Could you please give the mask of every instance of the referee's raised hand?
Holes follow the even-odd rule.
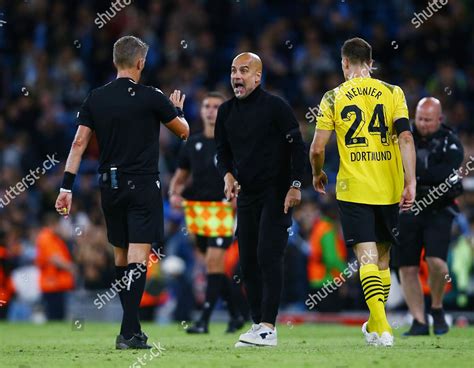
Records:
[[[171,93],[170,98],[171,103],[174,105],[179,115],[174,119],[166,124],[164,125],[177,136],[184,140],[188,139],[189,133],[189,127],[187,122],[184,116],[183,108],[184,106],[185,94],[182,94],[180,90],[175,90]]]
[[[180,90],[174,90],[172,94],[171,92],[170,99],[171,101],[175,107],[180,109],[182,110],[184,106],[185,97],[186,97],[184,93],[182,94]]]

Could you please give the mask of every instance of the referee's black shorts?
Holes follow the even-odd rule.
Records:
[[[398,203],[389,205],[376,205],[356,203],[337,200],[340,218],[342,226],[345,242],[347,247],[351,247],[359,243],[366,242],[374,242],[378,243],[387,242],[394,244],[398,243],[397,237],[399,233],[399,207]]]
[[[197,247],[202,253],[206,253],[206,252],[209,247],[214,248],[224,249],[225,250],[229,248],[232,243],[233,239],[233,237],[208,237],[197,235],[196,236],[196,243]]]
[[[435,257],[440,258],[446,261],[451,238],[451,231],[454,215],[447,208],[434,211],[423,211],[417,215],[412,212],[405,212],[400,215],[400,224],[399,247],[393,251],[393,263],[395,267],[412,266],[419,266],[423,246],[425,250],[425,257]]]
[[[99,184],[101,192],[101,204],[106,223],[108,240],[114,246],[122,248],[127,248],[130,243],[154,243],[163,244],[164,225],[163,218],[163,207],[161,189],[161,185],[158,174],[144,175],[131,175],[122,173],[118,173],[119,189],[112,189],[110,185],[110,180],[105,180],[102,174],[99,178]]]

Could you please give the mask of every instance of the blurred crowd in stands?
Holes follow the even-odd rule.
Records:
[[[93,140],[87,150],[74,189],[72,214],[66,221],[54,214],[54,205],[68,151],[76,129],[75,120],[78,109],[89,91],[115,78],[111,47],[117,38],[126,34],[137,35],[150,45],[142,83],[155,86],[167,93],[180,88],[186,95],[184,111],[194,133],[200,130],[199,103],[207,91],[218,90],[231,98],[229,78],[231,59],[241,51],[253,51],[261,56],[264,66],[263,87],[287,99],[297,115],[305,140],[309,146],[314,130],[311,115],[325,91],[343,82],[340,66],[340,47],[345,39],[356,36],[364,37],[372,44],[375,63],[374,77],[400,85],[405,93],[412,119],[419,98],[430,95],[441,100],[446,124],[458,132],[464,145],[467,160],[474,152],[474,122],[469,121],[474,112],[474,36],[473,31],[474,3],[467,0],[450,0],[446,6],[417,28],[411,22],[413,15],[426,7],[426,1],[408,0],[369,1],[249,0],[134,0],[99,28],[95,20],[112,7],[110,1],[46,0],[0,1],[0,53],[0,208],[0,318],[27,319],[37,313],[38,304],[49,319],[63,319],[67,313],[68,293],[73,290],[96,292],[109,288],[113,274],[113,253],[107,241],[97,185],[98,144]],[[337,149],[333,140],[326,154],[326,165],[330,180],[330,195],[320,197],[311,189],[309,169],[301,206],[295,211],[286,261],[286,275],[283,308],[305,310],[304,302],[311,290],[316,290],[346,267],[352,256],[342,242],[333,191],[338,162]],[[170,260],[166,270],[155,270],[155,282],[147,284],[150,300],[141,303],[153,311],[157,306],[172,305],[170,319],[185,320],[203,300],[203,261],[194,250],[183,221],[183,215],[165,204],[166,240],[163,252]],[[462,213],[456,222],[454,247],[463,246],[461,275],[453,273],[446,305],[455,309],[472,307],[472,283],[470,300],[458,297],[457,288],[469,289],[469,271],[473,267],[474,181],[465,178],[465,194],[458,199]],[[364,305],[360,288],[349,281],[315,310],[334,311],[360,308]],[[180,142],[163,128],[160,140],[160,171],[165,193],[176,163]],[[7,191],[54,153],[60,162],[7,204]],[[235,255],[229,255],[228,270],[239,288],[238,264]]]

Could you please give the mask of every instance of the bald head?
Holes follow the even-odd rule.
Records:
[[[253,53],[249,52],[245,52],[236,56],[233,61],[233,65],[236,63],[241,63],[249,65],[252,68],[261,73],[262,71],[263,65],[262,67],[262,62],[259,56]]]
[[[253,53],[245,52],[236,56],[233,60],[231,68],[231,83],[235,96],[240,99],[246,98],[256,88],[260,85],[262,72],[262,63],[260,57]]]
[[[418,133],[422,136],[426,136],[430,135],[434,133],[439,129],[442,119],[442,108],[441,104],[439,100],[433,97],[425,97],[419,101],[416,111],[415,123]]]

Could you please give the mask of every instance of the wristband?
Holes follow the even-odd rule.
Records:
[[[68,193],[72,193],[72,190],[61,188],[60,189],[60,193],[64,193],[62,192]]]
[[[63,181],[61,187],[63,189],[71,191],[73,186],[76,175],[77,174],[75,174],[65,171],[64,174]]]
[[[180,107],[176,107],[176,109],[178,113],[178,117],[184,118],[182,117],[184,117],[184,113],[182,109]]]

